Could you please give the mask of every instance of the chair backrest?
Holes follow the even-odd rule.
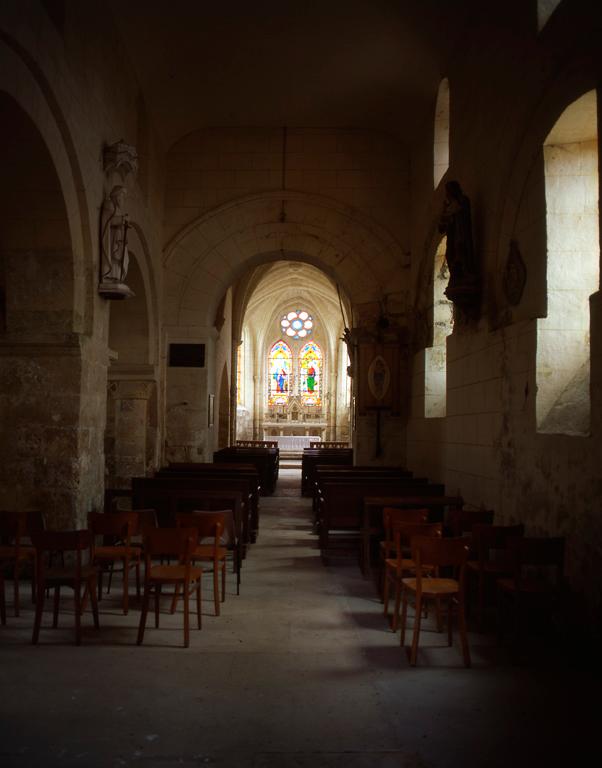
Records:
[[[564,567],[565,539],[561,537],[519,537],[508,540],[508,545],[514,560],[516,580],[520,580],[527,568],[538,571],[540,575],[546,578],[550,575],[549,571],[553,571],[552,577],[558,584],[562,576]]]
[[[420,574],[420,564],[426,564],[438,567],[450,566],[464,568],[468,557],[468,540],[462,537],[444,538],[429,536],[418,535],[411,538],[412,555],[417,567],[417,574]]]
[[[398,521],[393,524],[393,541],[394,539],[398,560],[402,557],[402,552],[403,548],[411,544],[414,538],[419,536],[433,538],[442,538],[442,523],[411,523],[404,521]]]
[[[383,507],[383,526],[386,540],[393,540],[393,525],[399,522],[405,522],[413,524],[427,523],[429,512],[427,508],[407,508],[409,509],[390,507]]]
[[[158,526],[157,511],[153,508],[148,508],[144,509],[138,509],[134,510],[137,516],[137,523],[136,534],[144,536],[148,530],[156,529]]]
[[[30,539],[34,533],[44,532],[45,528],[45,521],[43,513],[39,510],[29,510],[24,513],[25,530]]]
[[[201,516],[218,515],[223,516],[223,527],[219,541],[222,546],[227,546],[234,545],[236,541],[236,534],[234,516],[232,509],[221,509],[219,510],[193,510],[190,514],[195,516]]]
[[[497,553],[496,557],[499,558],[500,551],[503,550],[509,553],[508,544],[510,540],[522,537],[524,534],[524,524],[508,525],[475,524],[472,529],[471,540],[472,538],[472,548],[476,552],[479,562],[484,562],[490,559],[493,554]]]
[[[136,513],[128,512],[115,512],[107,513],[92,512],[89,516],[89,523],[90,529],[95,536],[101,535],[112,542],[120,540],[129,545],[131,536],[137,525],[137,517]]]
[[[75,552],[75,577],[80,579],[83,560],[83,552],[91,552],[94,538],[92,533],[88,528],[79,530],[57,531],[40,531],[31,533],[32,542],[37,551],[36,566],[40,584],[43,579],[46,563],[45,553],[53,554],[58,553]]]
[[[195,528],[197,531],[197,542],[200,544],[209,540],[217,548],[225,528],[225,512],[199,510],[198,512],[180,513],[176,514],[176,526],[179,528]]]
[[[92,543],[93,537],[91,530],[87,529],[78,529],[80,530],[57,531],[49,530],[32,533],[32,542],[35,548],[42,552],[62,552],[77,551],[81,552],[89,549]]]
[[[177,528],[162,528],[150,529],[146,532],[145,539],[145,551],[147,562],[154,557],[164,556],[168,557],[171,556],[176,557],[185,563],[189,563],[193,551],[197,543],[198,533],[196,528],[184,527]]]
[[[493,524],[494,516],[494,511],[482,508],[476,509],[453,509],[449,511],[448,522],[453,537],[461,536],[472,531],[473,526],[477,524]]]
[[[20,522],[19,523],[20,517],[18,512],[10,510],[0,510],[0,542],[7,544],[12,543],[19,535],[21,531]]]

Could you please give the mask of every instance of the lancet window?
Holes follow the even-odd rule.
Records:
[[[292,386],[292,356],[290,348],[283,340],[279,340],[271,347],[268,364],[269,373],[268,390],[268,401],[269,405],[282,405],[288,402]]]
[[[300,393],[303,403],[307,405],[320,405],[322,396],[322,354],[319,346],[314,342],[308,342],[301,350],[299,356],[299,365]]]

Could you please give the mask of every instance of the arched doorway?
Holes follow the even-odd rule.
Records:
[[[109,355],[109,365],[107,387],[107,420],[105,436],[105,475],[107,487],[116,488],[129,487],[132,477],[145,475],[149,467],[156,463],[157,443],[157,390],[152,363],[149,302],[140,264],[139,251],[130,250],[130,261],[127,280],[134,296],[126,300],[110,302],[108,339]]]
[[[9,94],[0,92],[0,164],[3,176],[0,205],[0,399],[2,422],[0,435],[0,506],[19,509],[38,508],[45,509],[53,525],[73,525],[78,518],[83,466],[80,421],[82,366],[81,352],[74,329],[74,263],[68,215],[60,182],[49,150],[31,118]]]

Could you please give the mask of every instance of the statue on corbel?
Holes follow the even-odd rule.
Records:
[[[481,296],[480,276],[477,259],[474,251],[470,202],[457,181],[449,181],[445,184],[446,196],[439,222],[439,232],[446,235],[446,260],[450,274],[449,282],[445,294],[455,305],[468,313],[472,313],[479,308]]]
[[[120,141],[105,148],[103,152],[103,165],[109,189],[102,204],[100,222],[100,273],[99,294],[108,299],[125,299],[135,295],[125,283],[129,264],[128,243],[128,233],[129,225],[126,204],[127,189],[126,184],[128,177],[134,176],[137,170],[137,154],[135,148]]]

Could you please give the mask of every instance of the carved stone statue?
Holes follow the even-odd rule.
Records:
[[[127,192],[125,186],[115,185],[103,203],[101,214],[100,248],[101,266],[99,293],[108,298],[125,298],[131,296],[132,292],[125,284],[129,263],[129,258],[127,242],[128,219],[125,210],[125,199]]]
[[[445,186],[446,192],[446,197],[443,210],[439,222],[439,231],[446,234],[446,259],[450,274],[449,284],[445,293],[453,301],[457,301],[462,297],[467,298],[472,294],[478,294],[478,284],[479,280],[478,271],[473,244],[470,202],[457,181],[448,181]]]

